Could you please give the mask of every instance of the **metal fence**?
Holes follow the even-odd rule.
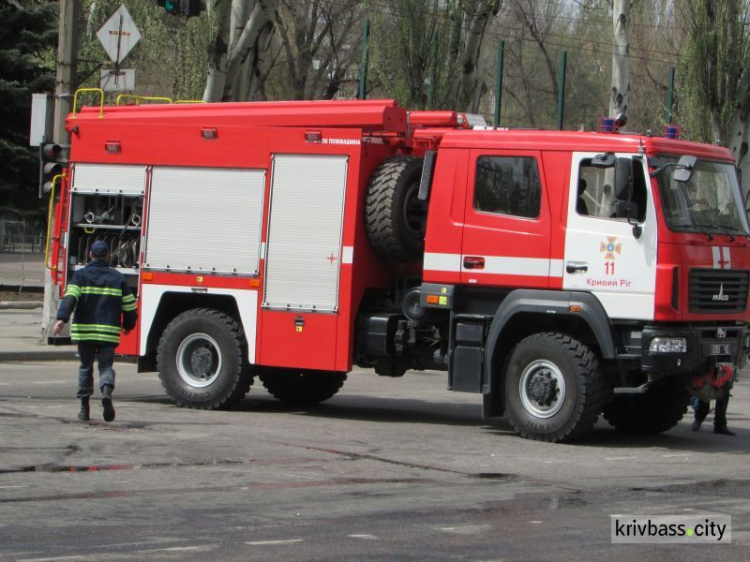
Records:
[[[43,253],[45,249],[45,235],[42,229],[38,226],[24,220],[16,220],[0,219],[0,252],[7,253]]]

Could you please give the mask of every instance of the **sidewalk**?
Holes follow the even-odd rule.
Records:
[[[42,344],[42,309],[2,308],[0,312],[0,363],[15,361],[76,361],[76,346],[72,345],[60,346],[50,346]]]

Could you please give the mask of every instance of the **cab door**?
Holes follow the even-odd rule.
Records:
[[[461,262],[461,283],[468,285],[520,288],[546,288],[550,286],[550,276],[556,273],[559,280],[559,264],[550,259],[550,215],[543,183],[544,173],[540,152],[508,150],[473,150],[470,161]]]
[[[614,169],[592,165],[597,153],[573,153],[569,192],[563,282],[564,289],[590,292],[599,299],[611,319],[652,320],[654,316],[657,255],[657,223],[652,195],[648,187],[646,161],[639,158],[632,159],[632,181],[633,185],[631,203],[636,218],[618,217],[615,204],[614,181]],[[622,154],[616,156],[631,159],[633,154]]]

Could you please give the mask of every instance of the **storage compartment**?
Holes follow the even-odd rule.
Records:
[[[131,288],[136,294],[138,286],[138,272],[140,267],[143,214],[143,198],[146,176],[144,167],[86,165],[80,164],[75,167],[70,204],[70,226],[67,244],[68,275],[72,276],[73,272],[88,263],[90,247],[96,239],[106,242],[110,249],[109,264],[125,274]],[[91,168],[96,168],[93,175]],[[118,182],[115,188],[113,182]]]

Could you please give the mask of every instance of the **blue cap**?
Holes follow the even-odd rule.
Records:
[[[109,247],[104,241],[100,240],[95,240],[91,246],[90,250],[92,255],[97,258],[102,258],[106,256],[109,252]]]

